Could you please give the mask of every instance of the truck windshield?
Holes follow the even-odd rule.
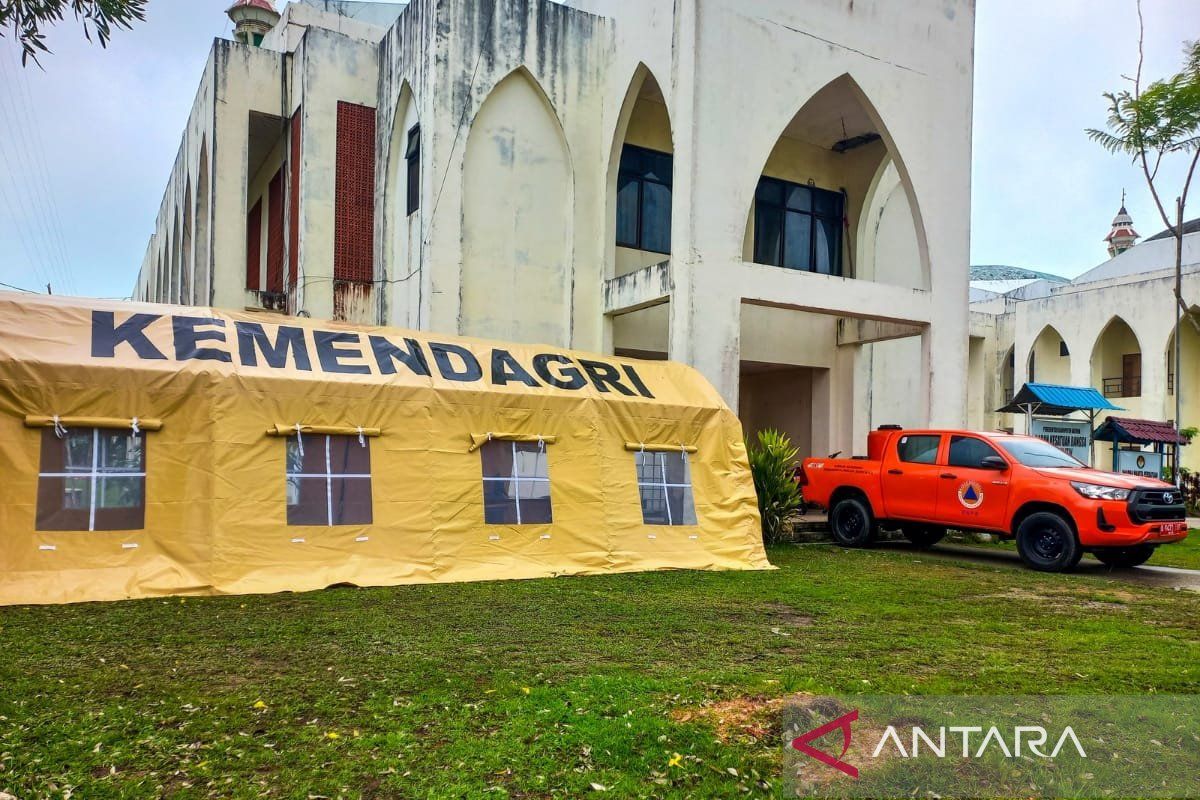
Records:
[[[1051,468],[1055,467],[1078,468],[1087,466],[1072,456],[1043,440],[1032,438],[998,440],[999,444],[1020,463],[1026,466],[1037,468]]]

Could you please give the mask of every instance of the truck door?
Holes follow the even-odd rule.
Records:
[[[887,518],[932,521],[936,520],[936,506],[942,468],[937,462],[943,436],[936,434],[901,434],[896,439],[895,454],[885,454],[881,480]]]
[[[1011,470],[986,469],[980,466],[984,457],[995,456],[1007,461],[997,449],[981,438],[965,435],[951,435],[944,466],[940,470],[937,511],[939,519],[944,525],[1004,531],[1010,490],[1009,484]]]

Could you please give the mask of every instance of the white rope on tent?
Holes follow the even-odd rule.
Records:
[[[135,438],[140,434],[140,430],[139,421],[138,417],[134,416],[131,421],[132,437]]]
[[[357,430],[358,442],[361,448],[366,446],[364,435],[364,430],[362,426],[357,426]]]
[[[294,425],[296,432],[296,436],[298,444],[298,449],[300,457],[303,458],[305,454],[302,436],[302,424],[298,422]]]
[[[60,439],[64,437],[68,431],[61,423],[59,415],[55,414],[52,420],[55,435]]]

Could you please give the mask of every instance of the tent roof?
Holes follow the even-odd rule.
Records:
[[[1079,410],[1124,410],[1110,402],[1098,391],[1091,387],[1079,387],[1042,383],[1025,383],[1008,404],[996,411],[1010,413],[1025,413],[1030,404],[1034,413],[1055,416],[1064,416]]]
[[[666,408],[727,409],[724,399],[698,371],[684,364],[573,351],[554,345],[499,342],[445,334],[282,315],[187,306],[0,292],[0,363],[19,363],[27,370],[38,365],[75,370],[136,370],[150,373],[239,380],[243,384],[299,382],[309,385],[368,384],[384,391],[432,391],[460,397],[469,394],[529,395],[541,404],[576,403],[581,400],[648,406],[643,413],[662,415]]]
[[[1144,445],[1161,443],[1172,444],[1188,444],[1189,440],[1177,432],[1173,425],[1167,422],[1109,416],[1102,425],[1097,428],[1093,438],[1097,441],[1119,441],[1125,443]]]

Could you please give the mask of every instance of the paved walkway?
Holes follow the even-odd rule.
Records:
[[[1200,571],[1171,567],[1149,565],[1128,569],[1117,569],[1106,566],[1090,556],[1084,556],[1075,573],[1105,578],[1118,582],[1178,589],[1200,592]],[[920,553],[931,558],[962,560],[977,563],[1017,569],[1027,569],[1022,563],[1015,549],[952,543],[940,543],[933,548]],[[824,513],[811,512],[800,519],[799,530],[810,535],[827,532],[827,521]],[[906,541],[887,541],[876,544],[876,548],[915,551]],[[1189,517],[1187,521],[1190,529],[1200,529],[1200,518]]]

